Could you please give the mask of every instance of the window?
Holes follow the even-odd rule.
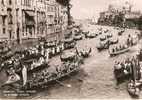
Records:
[[[3,34],[7,33],[5,32],[5,28],[3,28]]]
[[[16,13],[17,18],[18,16],[18,12],[19,10],[17,8]]]
[[[3,16],[2,15],[2,20],[4,26],[5,24],[5,18],[7,17]]]
[[[10,13],[9,18],[9,24],[13,24],[13,20],[12,22],[13,17]]]
[[[2,4],[4,5],[4,0],[2,0],[1,3]]]
[[[13,4],[12,3],[12,0],[9,0],[9,5]]]

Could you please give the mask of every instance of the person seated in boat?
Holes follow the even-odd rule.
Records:
[[[61,66],[57,65],[55,66],[56,70],[55,74],[59,77],[62,75],[63,69]]]
[[[118,46],[116,46],[115,49],[116,53],[119,49]]]
[[[115,70],[120,70],[122,68],[121,63],[116,61],[114,67]]]
[[[125,48],[123,44],[121,46],[121,50],[124,50]]]
[[[128,38],[126,43],[127,43],[128,46],[130,46],[130,39]]]
[[[43,72],[44,76],[48,76],[49,74],[49,73],[48,69],[47,69],[43,70]]]
[[[115,51],[114,47],[113,49],[112,47],[112,53],[116,52]]]
[[[36,54],[38,54],[38,50],[37,47],[35,47],[34,52]]]
[[[37,61],[35,60],[34,59],[31,65],[31,70],[35,68],[36,66],[37,68]]]
[[[118,61],[115,61],[114,65],[114,69],[117,69]]]
[[[55,53],[55,48],[53,47],[51,51],[52,55],[56,54]]]
[[[44,54],[45,58],[45,62],[47,62],[48,64],[49,60],[49,49],[46,49],[45,52],[45,56]]]
[[[42,56],[41,56],[38,61],[39,66],[40,65],[44,63],[45,61],[44,57]]]
[[[130,69],[131,67],[129,63],[125,62],[124,65],[124,74],[126,75],[130,74]]]
[[[56,48],[56,52],[59,53],[60,51],[60,47],[58,45]]]
[[[45,50],[44,52],[44,48],[45,47],[41,46],[41,51],[40,52],[43,57],[44,55],[44,54]]]
[[[13,67],[10,67],[7,71],[8,75],[11,75],[15,74],[15,71]]]

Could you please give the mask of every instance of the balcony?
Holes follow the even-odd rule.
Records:
[[[23,11],[24,10],[28,10],[33,11],[35,10],[35,7],[33,6],[22,6]]]

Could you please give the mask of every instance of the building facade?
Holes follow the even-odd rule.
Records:
[[[18,42],[19,43],[23,41],[21,40],[32,39],[30,38],[35,39],[41,37],[53,38],[57,40],[57,39],[61,39],[62,35],[63,35],[63,31],[67,29],[67,25],[68,19],[66,11],[67,11],[67,7],[64,6],[60,4],[54,0],[0,0],[0,39],[9,40],[14,40]]]
[[[15,0],[0,0],[0,39],[2,40],[6,40],[4,39],[9,40],[10,40],[10,41],[15,39],[16,37],[15,29],[16,25],[16,19],[15,4]]]

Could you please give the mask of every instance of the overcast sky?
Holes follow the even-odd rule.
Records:
[[[106,10],[109,4],[117,4],[121,5],[126,1],[132,2],[131,3],[133,6],[133,10],[138,10],[142,11],[142,0],[71,0],[72,5],[73,3],[73,9],[72,7],[71,13],[73,16],[73,17],[78,19],[82,19],[94,16],[97,18],[99,14],[100,11],[102,11]]]

